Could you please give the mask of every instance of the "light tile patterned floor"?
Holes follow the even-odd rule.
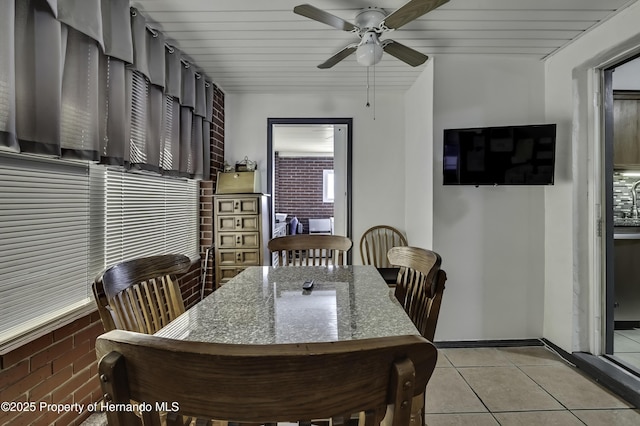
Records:
[[[437,368],[427,387],[426,398],[426,422],[428,426],[482,425],[542,425],[635,426],[640,425],[640,412],[625,401],[603,387],[544,347],[440,349]]]

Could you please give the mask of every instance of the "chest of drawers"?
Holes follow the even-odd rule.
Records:
[[[215,253],[216,287],[219,287],[249,266],[269,265],[267,242],[267,237],[269,230],[267,197],[261,194],[226,194],[224,195],[214,195],[214,225]]]

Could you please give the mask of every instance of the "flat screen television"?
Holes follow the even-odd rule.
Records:
[[[553,185],[554,179],[556,124],[543,124],[541,125],[530,125],[456,129],[445,129],[443,152],[443,185]]]

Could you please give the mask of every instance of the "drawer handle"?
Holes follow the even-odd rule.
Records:
[[[238,218],[237,222],[237,226],[240,227],[241,226],[241,222]]]
[[[241,237],[239,236],[237,236],[237,243],[240,244],[241,242]]]
[[[241,253],[237,253],[237,260],[240,261],[241,261],[242,258]]]

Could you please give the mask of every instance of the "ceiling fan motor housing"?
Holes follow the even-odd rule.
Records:
[[[356,15],[355,20],[355,25],[361,29],[361,36],[369,30],[372,29],[376,29],[377,32],[381,32],[379,26],[383,21],[388,14],[383,9],[376,7],[369,7],[364,9],[363,9]]]

